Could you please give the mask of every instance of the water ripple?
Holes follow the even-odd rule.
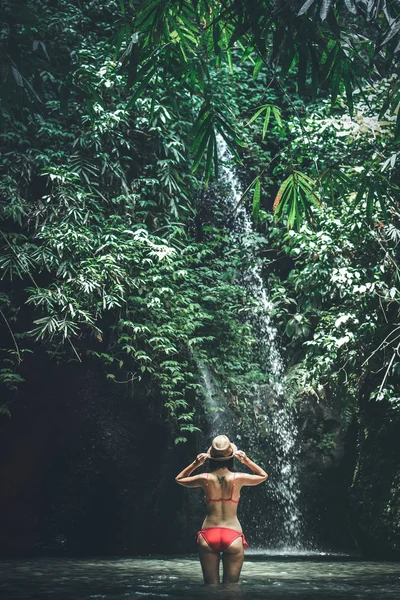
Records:
[[[335,557],[299,559],[282,559],[260,556],[248,558],[244,564],[240,585],[203,586],[199,561],[192,557],[176,557],[107,559],[38,559],[3,561],[0,567],[0,598],[10,600],[120,600],[144,597],[195,600],[296,600],[353,600],[361,598],[367,600],[389,600],[399,598],[400,563],[353,560],[345,560]]]

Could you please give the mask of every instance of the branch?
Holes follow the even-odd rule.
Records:
[[[18,357],[18,362],[21,363],[22,361],[21,355],[19,349],[19,348],[12,330],[2,310],[0,309],[1,316],[2,316],[6,324],[11,336],[15,346]]]
[[[380,386],[379,391],[377,395],[377,400],[381,399],[382,390],[388,376],[391,367],[396,356],[399,352],[400,348],[400,341],[393,353],[383,379]]]
[[[397,326],[396,328],[389,333],[379,345],[366,360],[362,363],[362,367],[370,360],[375,353],[379,351],[388,338],[397,331],[400,330],[400,326]],[[393,340],[391,340],[391,344],[392,343],[397,340],[399,336],[398,336]],[[389,345],[388,341],[385,346]]]

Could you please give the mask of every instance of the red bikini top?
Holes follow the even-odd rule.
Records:
[[[206,476],[206,486],[207,494],[205,497],[207,503],[214,502],[232,502],[238,505],[240,497],[236,500],[235,501],[232,497],[234,492],[235,484],[236,473],[234,473],[233,483],[232,484],[231,493],[229,498],[211,498],[209,494],[209,489],[208,485],[209,473],[207,473]]]

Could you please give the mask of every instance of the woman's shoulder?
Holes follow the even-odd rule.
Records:
[[[227,471],[214,471],[205,474],[207,478],[211,481],[219,481],[220,483],[221,479],[223,479],[227,481],[229,481],[233,480],[237,478],[238,474],[237,472]]]

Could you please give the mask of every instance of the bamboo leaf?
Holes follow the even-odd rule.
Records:
[[[24,77],[23,80],[25,84],[30,91],[36,99],[36,100],[42,104],[44,103],[36,92],[32,85],[30,84],[29,80]]]
[[[220,54],[221,50],[220,43],[219,45],[221,34],[220,24],[219,23],[215,23],[213,29],[213,37],[214,53],[216,57]]]
[[[349,11],[353,14],[357,14],[357,9],[354,0],[344,0],[346,6]]]
[[[139,85],[126,106],[126,110],[130,110],[134,105],[137,100],[142,94],[147,87],[149,83],[154,75],[156,71],[155,67],[151,67],[144,78]],[[141,76],[138,76],[138,80],[140,80]]]
[[[19,71],[16,67],[12,65],[11,68],[12,73],[17,86],[22,87],[24,87],[23,79],[20,72]]]
[[[216,123],[217,123],[221,124],[220,125],[219,129],[221,133],[223,133],[228,136],[237,144],[242,147],[246,147],[246,145],[238,136],[236,132],[230,124],[219,115],[215,118]],[[231,140],[229,143],[231,144]]]
[[[149,120],[151,121],[153,118],[155,106],[156,96],[157,98],[158,84],[158,74],[157,74],[155,79],[155,83],[153,89],[151,104],[149,114]]]
[[[254,52],[254,46],[250,45],[247,46],[245,50],[243,44],[239,43],[240,46],[243,51],[243,54],[241,58],[241,62],[245,62],[245,60],[249,59],[252,64],[254,65],[256,64],[254,60],[251,55],[252,52]]]
[[[360,187],[355,198],[354,203],[356,205],[358,205],[361,201],[365,193],[365,184],[366,182],[364,177],[361,182]]]
[[[278,208],[283,198],[285,192],[289,186],[293,185],[293,174],[292,174],[288,176],[288,177],[281,185],[274,200],[273,209],[275,212]]]
[[[211,124],[204,132],[203,136],[195,154],[194,163],[192,167],[192,172],[195,172],[200,164],[205,151],[205,149],[211,138],[212,132],[212,126]]]
[[[232,139],[227,136],[225,131],[218,127],[218,131],[226,142],[229,149],[233,155],[236,161],[240,164],[242,164],[242,161],[236,149],[232,143]]]
[[[234,48],[234,44],[238,41],[240,46],[240,37],[242,36],[243,32],[243,26],[241,22],[239,21],[235,26],[233,30],[232,31],[231,36],[229,40],[229,46]]]
[[[190,147],[191,152],[197,154],[204,138],[212,126],[212,117],[210,114],[203,123],[202,127],[197,133],[197,135],[193,141],[191,148]]]
[[[326,19],[329,9],[331,6],[333,2],[333,0],[322,0],[320,11],[320,17],[323,22]]]
[[[396,20],[392,22],[387,31],[385,36],[380,45],[381,47],[384,45],[393,38],[396,34],[400,32],[400,16],[398,16]]]
[[[271,111],[271,107],[269,105],[266,110],[266,112],[264,122],[262,136],[263,141],[268,127],[270,116]]]
[[[216,136],[213,134],[214,154],[214,171],[216,179],[218,179],[219,163],[218,148]]]
[[[302,212],[304,213],[308,221],[311,222],[311,213],[309,203],[309,197],[307,193],[300,187],[299,188],[299,203],[301,207]],[[301,224],[300,219],[297,219],[296,224],[298,230]],[[301,217],[300,213],[298,217]]]
[[[207,183],[210,179],[212,171],[213,164],[214,148],[215,147],[214,142],[213,136],[212,133],[208,139],[208,144],[206,160],[205,175],[205,182]]]
[[[307,0],[300,9],[298,13],[297,12],[297,16],[300,16],[304,14],[311,6],[316,0]]]
[[[253,73],[253,78],[256,79],[260,71],[263,64],[263,61],[261,57],[259,57],[256,61],[254,66]]]
[[[228,48],[226,49],[228,64],[229,70],[231,74],[233,74],[233,70],[232,57],[230,48]]]
[[[392,199],[391,197],[387,198],[383,192],[382,194],[382,189],[379,189],[378,198],[384,219],[388,221],[388,214],[387,207],[388,203],[387,201]]]
[[[336,58],[339,51],[339,46],[337,42],[331,40],[328,44],[328,53],[325,62],[323,63],[322,76],[322,81],[326,81],[330,75],[331,71],[335,64]]]
[[[295,184],[293,187],[292,198],[291,198],[289,211],[287,223],[287,228],[292,229],[294,225],[296,218],[298,210],[297,193],[297,187]]]
[[[378,116],[378,119],[381,120],[385,114],[389,107],[391,103],[392,98],[392,94],[389,91],[386,96],[383,103]]]
[[[310,189],[314,187],[315,185],[315,181],[305,173],[299,171],[295,171],[296,176],[300,179],[302,179],[309,185]]]
[[[275,106],[272,106],[272,111],[274,115],[276,121],[279,127],[282,128],[283,124],[282,125],[281,113],[279,108]]]
[[[50,59],[49,55],[47,51],[46,44],[42,41],[39,42],[39,43],[49,63],[51,62]]]
[[[262,106],[261,106],[246,124],[245,126],[247,126],[251,124],[260,114],[270,106],[271,105],[267,104]]]

